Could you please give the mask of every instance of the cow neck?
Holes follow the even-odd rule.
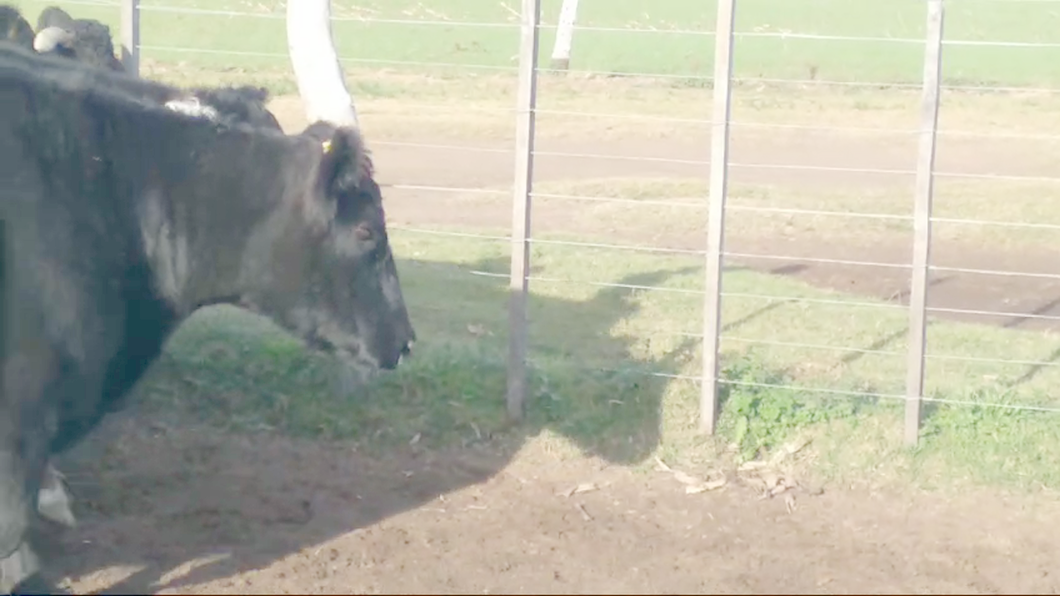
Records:
[[[158,290],[177,311],[186,315],[203,306],[225,303],[238,303],[268,269],[267,265],[271,248],[281,230],[290,234],[295,201],[304,195],[306,181],[301,172],[315,172],[315,164],[308,162],[297,138],[258,130],[250,139],[234,134],[221,136],[211,153],[225,157],[214,160],[206,158],[197,160],[193,182],[179,185],[169,197],[146,198],[142,212],[163,211],[168,215],[161,227],[141,218],[145,232],[165,227],[170,233],[158,235],[158,240],[148,254]],[[167,188],[161,184],[149,184],[154,188]],[[152,202],[159,203],[159,208],[152,207]]]

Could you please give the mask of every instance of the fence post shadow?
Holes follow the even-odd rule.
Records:
[[[1029,382],[1038,376],[1047,366],[1054,365],[1060,360],[1060,346],[1051,352],[1045,359],[1037,363],[1028,366],[1027,370],[1017,378],[1007,383],[1005,387],[1014,388]]]

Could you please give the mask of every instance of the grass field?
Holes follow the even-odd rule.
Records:
[[[922,3],[905,0],[878,5],[864,0],[803,0],[795,3],[772,0],[741,0],[737,14],[738,33],[794,33],[885,38],[877,42],[843,42],[743,36],[737,43],[736,75],[751,77],[918,83],[922,69],[922,46],[907,41],[923,39],[924,19]],[[417,25],[347,21],[334,23],[340,54],[355,64],[378,62],[381,67],[402,67],[392,62],[429,62],[482,67],[481,71],[514,70],[518,39],[516,2],[381,0],[377,2],[335,3],[335,17],[510,24],[506,27]],[[576,66],[578,70],[657,74],[689,78],[686,83],[712,74],[714,4],[674,0],[653,4],[649,15],[637,0],[616,0],[612,2],[585,2],[578,20],[586,27],[651,29],[647,32],[579,31]],[[202,67],[253,68],[276,64],[277,57],[258,58],[157,49],[163,48],[281,54],[285,51],[282,5],[274,2],[216,2],[180,0],[142,2],[142,38],[146,57],[167,62],[180,61]],[[960,0],[948,6],[946,36],[952,41],[1052,42],[1060,15],[1051,3],[985,0]],[[946,49],[946,77],[950,83],[1055,86],[1060,78],[1060,48],[1008,48],[952,45]],[[117,8],[82,4],[77,13],[117,25]],[[165,7],[255,13],[263,18],[163,11]],[[541,8],[545,24],[555,24],[561,0],[546,0]],[[544,30],[541,53],[547,60],[555,25]],[[45,3],[18,1],[33,19]]]
[[[814,437],[814,470],[831,477],[862,477],[941,486],[965,480],[1031,488],[1060,486],[1055,415],[968,405],[932,407],[920,449],[900,448],[901,402],[867,394],[901,394],[904,384],[906,311],[819,288],[739,268],[726,274],[727,293],[827,300],[823,303],[754,299],[726,300],[726,336],[771,340],[778,346],[723,340],[729,391],[719,443],[695,434],[697,382],[650,375],[696,376],[700,365],[702,263],[700,259],[536,244],[533,259],[536,276],[668,288],[649,292],[572,283],[535,282],[531,319],[534,357],[529,427],[557,444],[633,465],[660,451],[670,460],[703,463],[735,450],[745,459],[801,433]],[[417,437],[428,445],[465,444],[504,433],[505,280],[493,275],[507,272],[507,244],[393,232],[395,250],[422,347],[410,365],[371,384],[366,395],[335,395],[328,365],[305,352],[293,339],[258,320],[225,308],[202,312],[178,334],[144,392],[150,404],[179,407],[241,430],[268,428],[309,436],[352,438],[378,449]],[[352,88],[362,104],[369,134],[400,138],[420,131],[503,140],[512,130],[511,117],[495,110],[512,107],[517,29],[414,25],[344,21],[334,23],[340,54],[349,60]],[[680,0],[653,3],[647,16],[641,2],[585,0],[580,22],[590,26],[652,28],[659,32],[584,31],[575,36],[575,70],[658,75],[666,78],[547,77],[542,83],[542,104],[550,108],[706,118],[711,104],[705,81],[712,71],[713,37],[665,30],[712,31],[713,5]],[[258,81],[278,93],[291,92],[282,19],[166,12],[163,6],[283,15],[276,2],[144,1],[145,74],[175,81]],[[943,359],[939,356],[1036,361],[1056,359],[1056,339],[1050,334],[940,321],[930,327],[929,395],[966,402],[1055,406],[1060,370],[1029,365]],[[742,77],[917,83],[922,69],[922,46],[901,41],[843,42],[744,37],[737,44],[737,74]],[[914,129],[918,92],[914,89],[783,88],[750,84],[741,86],[735,100],[736,119],[764,123],[851,125]],[[740,0],[737,30],[910,38],[923,36],[923,3],[904,0],[885,4],[856,0]],[[1060,223],[1055,183],[940,180],[935,214],[943,217]],[[951,84],[1060,87],[1060,48],[1002,48],[952,45],[946,49],[946,81]],[[1049,43],[1060,21],[1060,11],[1048,2],[958,0],[948,7],[947,39]],[[1060,128],[1060,101],[1048,94],[954,94],[946,95],[942,126],[954,130],[1041,134]],[[811,192],[765,184],[739,184],[732,191],[735,205],[909,214],[909,187]],[[515,3],[469,0],[336,2],[335,16],[515,23]],[[733,213],[729,229],[767,235],[792,226],[837,242],[909,233],[909,222],[774,218]],[[703,197],[704,180],[613,179],[542,184],[540,192],[645,199]],[[640,209],[602,204],[578,212],[571,225],[604,221],[613,229],[642,227],[698,233],[703,211],[653,207]],[[547,139],[589,134],[606,140],[632,131],[664,138],[697,126],[616,120],[595,134],[598,120],[542,114],[540,133]],[[939,226],[939,238],[1017,249],[1050,247],[1056,232]],[[116,8],[73,4],[70,11],[117,25]],[[1055,142],[1044,141],[1027,152],[1048,161]],[[608,229],[577,234],[579,240],[607,242]],[[555,22],[559,1],[544,2],[544,21]],[[45,4],[22,1],[20,6],[32,20]],[[551,29],[542,42],[545,59],[551,47]],[[795,391],[770,387],[786,383],[806,388]],[[482,67],[415,66],[415,62]],[[830,346],[811,350],[782,343]],[[279,56],[230,55],[226,50]]]

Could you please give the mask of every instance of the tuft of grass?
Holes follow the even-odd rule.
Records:
[[[793,380],[780,371],[767,368],[764,360],[749,352],[742,354],[727,366],[721,376],[725,391],[719,429],[721,436],[735,445],[740,459],[745,461],[763,457],[790,439],[798,432],[812,431],[826,423],[855,418],[877,404],[876,400],[853,400],[810,390],[790,390]]]

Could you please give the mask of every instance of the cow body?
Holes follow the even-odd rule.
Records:
[[[198,87],[190,89],[186,94],[161,99],[167,107],[193,115],[201,116],[229,124],[241,123],[281,131],[282,129],[277,119],[266,107],[268,92],[264,88],[249,86],[237,86],[222,88],[206,88]]]
[[[16,255],[8,281],[15,313],[6,327],[3,394],[0,398],[0,593],[33,576],[39,564],[24,538],[50,457],[77,444],[109,412],[114,411],[162,350],[165,339],[200,306],[227,302],[264,315],[317,349],[332,353],[351,366],[368,371],[394,368],[416,338],[406,311],[387,238],[379,188],[372,178],[371,164],[358,132],[318,122],[293,137],[270,128],[182,114],[157,99],[188,96],[185,91],[0,44],[0,207]]]
[[[41,53],[74,60],[89,66],[123,72],[122,66],[114,59],[109,27],[90,19],[75,19],[59,7],[51,6],[44,9],[38,19],[38,33],[34,33],[28,22],[17,9],[9,5],[0,5],[0,29],[6,32],[6,40]],[[282,131],[276,118],[266,107],[268,92],[262,88],[247,86],[224,88],[193,88],[187,91],[161,86],[141,86],[134,82],[125,89],[149,101],[154,101],[169,108],[192,116],[203,117],[226,124],[243,123]],[[71,506],[71,500],[61,473],[49,464],[39,499],[41,515],[45,518],[69,527],[76,525]]]

